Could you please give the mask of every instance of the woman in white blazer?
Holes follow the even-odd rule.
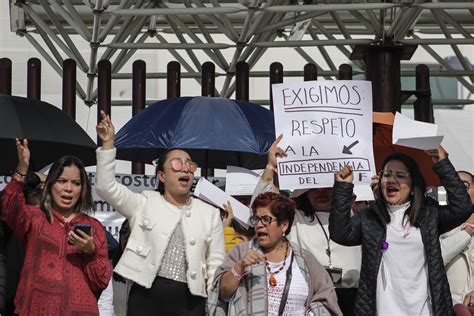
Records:
[[[193,199],[189,194],[193,182],[196,165],[185,151],[177,149],[168,150],[160,157],[157,167],[158,192],[154,191],[133,192],[115,180],[115,168],[114,127],[109,116],[101,112],[102,121],[97,125],[97,133],[102,142],[102,147],[97,149],[97,170],[96,189],[98,194],[130,221],[131,233],[122,257],[116,267],[115,272],[134,282],[129,294],[127,315],[205,315],[205,304],[208,291],[211,285],[216,268],[223,262],[224,252],[223,230],[218,210],[197,199]]]

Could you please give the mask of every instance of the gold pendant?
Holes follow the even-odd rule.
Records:
[[[273,273],[271,273],[269,279],[269,283],[271,287],[275,287],[277,285],[277,281]]]

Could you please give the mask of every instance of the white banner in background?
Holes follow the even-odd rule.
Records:
[[[124,220],[124,217],[114,209],[111,205],[100,198],[97,194],[95,188],[95,173],[89,172],[88,174],[92,187],[92,195],[96,208],[96,212],[91,215],[99,220],[108,231],[118,240],[120,228]],[[156,185],[156,179],[154,175],[141,175],[117,174],[116,178],[119,183],[124,185],[134,192],[138,193],[144,190],[154,190]],[[215,186],[223,187],[225,182],[225,178],[219,178],[208,178]],[[0,190],[2,190],[9,181],[10,183],[10,177],[4,176],[0,176]],[[199,177],[195,177],[193,188],[194,188]]]
[[[283,138],[279,146],[285,150],[288,156],[278,160],[279,185],[281,189],[300,189],[332,186],[334,181],[334,174],[346,165],[352,166],[355,173],[354,184],[369,184],[371,176],[376,173],[373,153],[372,136],[372,89],[370,81],[318,81],[303,82],[295,84],[272,84],[276,135],[283,134]]]

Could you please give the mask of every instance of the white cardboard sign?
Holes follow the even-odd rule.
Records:
[[[317,80],[293,84],[273,84],[272,89],[276,135],[284,134],[279,146],[284,149],[288,156],[278,160],[278,166],[279,184],[281,189],[298,189],[333,186],[334,181],[334,174],[346,165],[352,166],[354,171],[354,185],[369,185],[371,176],[376,173],[373,153],[372,130],[372,89],[370,81],[321,81]]]
[[[435,149],[440,145],[443,139],[443,136],[438,136],[438,125],[419,121],[413,120],[397,112],[395,116],[392,137],[392,144],[424,150]]]
[[[241,224],[248,228],[247,222],[250,214],[249,208],[231,196],[226,193],[222,190],[204,178],[200,178],[197,183],[194,193],[195,196],[217,207],[222,208],[224,203],[230,202],[232,208],[234,213],[234,217],[239,220]]]
[[[251,170],[245,168],[234,166],[227,166],[226,178],[225,187],[225,192],[229,195],[252,195],[259,180],[261,176],[255,172]]]

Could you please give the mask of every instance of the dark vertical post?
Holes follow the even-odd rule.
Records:
[[[69,115],[69,116],[75,120],[76,116],[76,77],[77,71],[76,64],[75,60],[71,59],[66,59],[63,63],[63,69],[62,102],[62,107],[63,111]]]
[[[304,66],[304,81],[312,81],[317,80],[318,73],[317,72],[317,67],[316,65],[312,63],[309,63]]]
[[[283,66],[281,63],[277,62],[273,62],[270,66],[270,111],[274,112],[273,98],[272,95],[272,84],[281,83],[283,83]],[[278,175],[276,174],[275,174],[273,183],[278,187],[279,185]]]
[[[38,100],[42,99],[41,98],[41,61],[37,58],[30,58],[27,63],[27,98]]]
[[[98,64],[98,97],[97,101],[98,105],[97,110],[98,111],[97,115],[98,123],[101,120],[100,113],[101,110],[110,115],[111,115],[111,65],[110,61],[106,60],[101,60]],[[99,138],[97,138],[97,142],[98,146],[101,146],[101,142]]]
[[[134,116],[138,113],[145,108],[146,96],[146,63],[142,60],[138,60],[133,63],[132,78],[132,115]],[[132,162],[132,174],[145,174],[145,167],[144,163]]]
[[[387,38],[385,40],[368,44],[356,45],[350,57],[351,60],[355,60],[364,59],[366,64],[365,76],[367,80],[372,82],[373,112],[395,112],[401,110],[401,106],[404,101],[405,95],[402,96],[400,74],[401,60],[410,60],[417,48],[417,45],[403,44],[395,44],[391,39]]]
[[[12,63],[10,59],[6,58],[0,58],[0,94],[11,95],[12,93]]]
[[[368,49],[365,56],[366,68],[366,79],[372,81],[373,107],[373,111],[380,112],[393,112],[401,110],[401,90],[400,71],[401,49],[374,46]]]
[[[273,62],[270,66],[270,109],[273,113],[273,106],[272,87],[271,89],[272,84],[281,83],[283,83],[283,66],[281,63],[277,62]]]
[[[206,63],[202,64],[201,70],[202,74],[201,85],[202,89],[201,90],[201,95],[203,96],[214,97],[215,95],[215,67],[214,63],[210,62],[204,62]]]
[[[236,99],[239,100],[249,101],[249,64],[244,61],[239,61],[236,65]]]
[[[211,97],[215,97],[215,65],[211,62],[205,62],[202,66],[201,70],[202,72],[201,85],[202,89],[201,94],[202,96]],[[214,169],[210,168],[206,165],[201,167],[201,176],[205,178],[214,176]]]
[[[180,65],[177,61],[172,61],[168,63],[167,68],[167,98],[175,98],[180,96]]]
[[[414,103],[414,114],[415,120],[432,123],[434,123],[434,117],[432,100],[431,96],[430,81],[430,75],[428,66],[421,64],[416,66],[416,95],[417,99]]]
[[[338,72],[339,72],[338,76],[338,80],[352,80],[353,76],[353,74],[352,67],[348,64],[341,64],[339,67]]]

